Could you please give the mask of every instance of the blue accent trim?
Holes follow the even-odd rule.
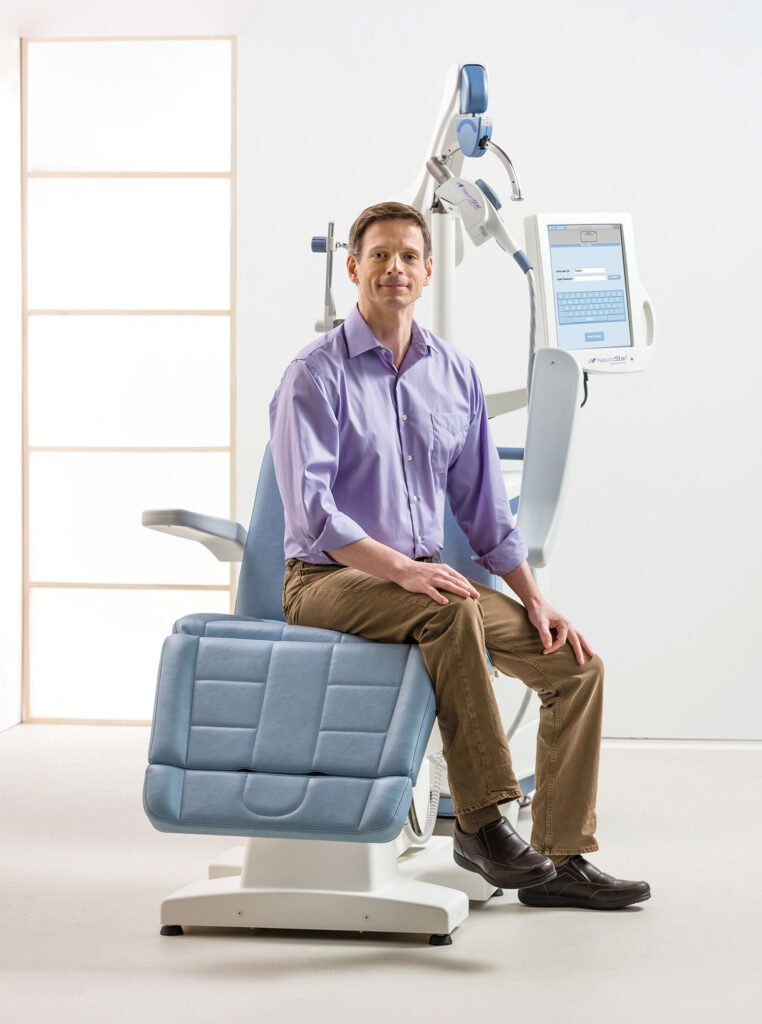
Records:
[[[491,120],[476,116],[461,116],[456,118],[456,132],[458,144],[466,157],[478,158],[484,156],[486,150],[479,145],[483,138],[491,139],[492,131],[492,125]]]
[[[497,450],[500,460],[519,461],[523,460],[525,451],[524,448],[512,447],[502,447],[498,446]]]
[[[467,64],[462,66],[461,73],[460,102],[460,114],[480,114],[486,112],[488,100],[488,87],[486,70],[481,64]]]
[[[327,236],[313,236],[311,240],[311,252],[324,253],[327,251]]]
[[[513,254],[513,257],[518,264],[525,273],[529,270],[534,269],[526,254],[521,250],[519,250]]]
[[[518,780],[521,789],[524,796],[536,789],[535,779],[535,775],[533,774],[527,778]]]
[[[517,496],[511,499],[509,505],[510,503],[511,512],[514,517],[517,515],[518,511],[520,498]]]
[[[444,796],[440,796],[437,815],[439,817],[443,817],[454,818],[455,816],[454,810],[451,798]]]
[[[476,183],[496,210],[500,211],[502,204],[494,190],[482,178],[476,179]]]
[[[439,803],[437,816],[441,818],[456,818],[451,798],[446,796],[441,796]],[[536,789],[535,779],[535,775],[533,774],[526,778],[518,780],[523,795],[525,796],[532,792]]]

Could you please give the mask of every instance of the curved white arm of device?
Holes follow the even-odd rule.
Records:
[[[508,231],[504,222],[496,210],[485,199],[485,203],[487,207],[486,229],[489,235],[494,238],[498,245],[506,252],[510,255],[514,255],[520,248]]]
[[[412,206],[427,217],[434,198],[434,190],[436,185],[426,167],[426,159],[432,154],[440,155],[457,141],[456,128],[456,117],[459,111],[461,63],[453,61],[447,70],[440,108],[436,118],[434,128],[422,169],[416,181],[394,197],[398,201],[406,203]],[[463,161],[462,154],[458,153],[452,162],[454,170],[459,174]]]
[[[558,349],[542,349],[535,355],[530,396],[527,433],[518,514],[518,525],[529,549],[528,562],[531,568],[539,568],[547,564],[555,535],[567,481],[570,456],[583,389],[581,369],[576,359],[566,351]]]

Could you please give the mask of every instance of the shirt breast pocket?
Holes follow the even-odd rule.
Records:
[[[432,467],[435,473],[446,473],[450,465],[455,461],[463,447],[470,423],[469,415],[465,413],[455,413],[433,412],[431,416],[433,435],[432,460]]]

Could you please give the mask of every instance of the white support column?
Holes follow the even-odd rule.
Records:
[[[435,334],[455,344],[454,299],[455,294],[456,228],[454,216],[446,213],[432,213],[431,218],[432,250],[434,268],[432,283],[433,320],[432,327]]]

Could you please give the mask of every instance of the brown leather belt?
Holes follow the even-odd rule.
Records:
[[[415,558],[416,561],[441,563],[441,559],[438,554],[431,556],[422,556]]]

